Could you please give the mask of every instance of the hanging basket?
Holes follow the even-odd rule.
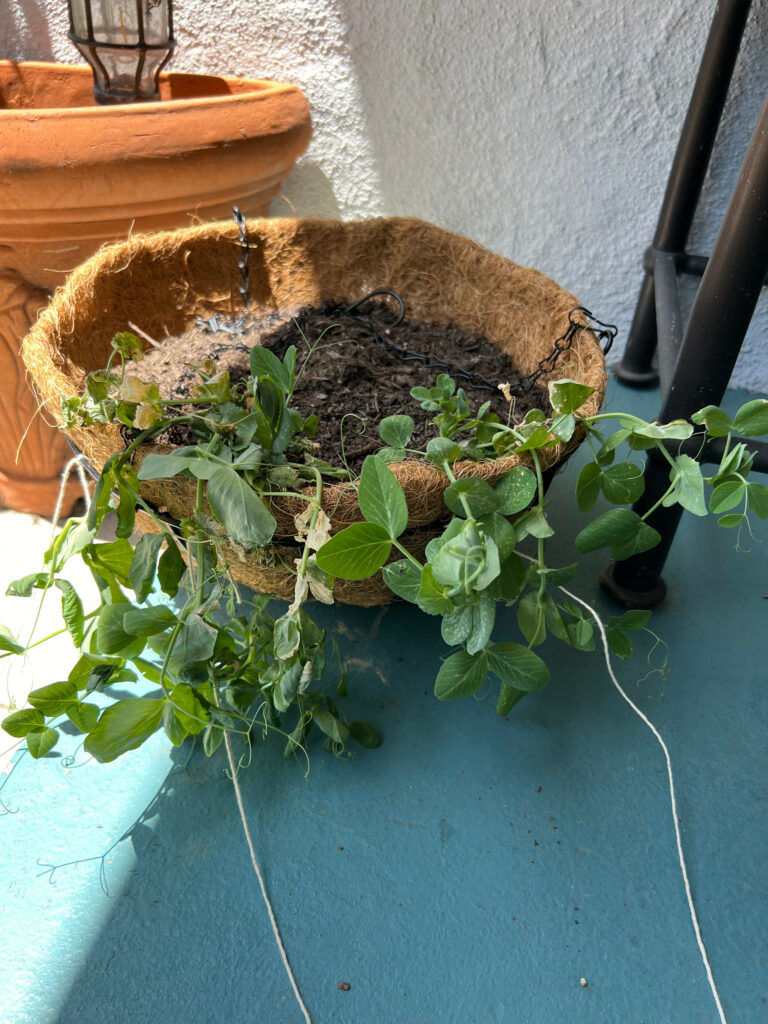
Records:
[[[583,410],[587,416],[597,413],[606,391],[604,355],[575,297],[536,270],[521,267],[460,236],[408,217],[360,222],[281,219],[248,221],[251,305],[254,311],[291,311],[330,299],[350,304],[377,288],[391,288],[404,297],[409,315],[431,323],[453,323],[463,330],[480,333],[509,354],[523,375],[534,372],[574,320],[585,328],[573,331],[570,347],[561,354],[554,368],[539,383],[568,377],[595,389]],[[105,248],[69,276],[24,342],[23,358],[49,415],[60,420],[60,399],[82,392],[86,374],[107,364],[112,337],[133,322],[154,338],[182,334],[196,318],[241,313],[238,226],[223,223],[138,237]],[[280,564],[293,565],[294,550],[287,546],[295,533],[294,516],[307,506],[299,498],[272,499],[271,511],[278,523],[275,547],[248,556],[245,562],[232,550],[229,564],[234,577],[251,588],[285,597],[293,596],[293,575]],[[442,472],[430,464],[410,460],[390,466],[405,492],[409,508],[408,534],[415,553],[422,551],[446,512],[442,497],[448,481]],[[187,517],[193,509],[195,481],[178,478],[142,483],[142,496],[177,520]],[[124,446],[117,424],[68,431],[70,438],[97,469]],[[336,530],[361,519],[354,484],[331,485],[324,489],[323,504]],[[336,581],[335,596],[343,602],[364,605],[385,603],[394,597],[379,577],[359,582]],[[456,476],[478,475],[492,484],[525,458],[511,456],[487,463],[461,462],[454,466]],[[582,439],[577,434],[571,442],[540,452],[542,467],[551,470],[561,463]],[[169,453],[168,444],[145,445],[136,462],[150,452]],[[136,522],[148,529],[151,520],[143,515]]]

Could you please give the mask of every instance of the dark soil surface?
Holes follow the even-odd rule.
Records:
[[[298,349],[298,367],[303,365],[310,344],[318,346],[303,368],[291,405],[305,418],[316,412],[320,424],[315,438],[320,456],[335,465],[342,465],[340,426],[343,420],[344,446],[348,465],[358,471],[366,455],[382,447],[377,426],[384,417],[396,414],[410,414],[416,425],[410,446],[421,450],[435,433],[431,416],[409,394],[415,386],[432,387],[439,372],[448,372],[466,392],[473,412],[487,400],[503,421],[507,421],[510,406],[499,389],[481,388],[462,378],[458,370],[481,375],[494,385],[509,384],[515,399],[511,422],[519,422],[530,408],[550,409],[546,390],[518,391],[520,375],[509,356],[483,337],[449,325],[435,325],[410,317],[395,325],[396,315],[387,304],[371,300],[353,317],[335,302],[297,311],[293,316],[269,314],[248,324],[247,332],[234,335],[196,327],[150,351],[134,371],[145,380],[156,379],[164,396],[178,398],[189,395],[198,378],[189,363],[210,357],[236,381],[249,373],[249,350],[258,343],[282,356],[291,343]],[[382,338],[406,351],[444,360],[450,367],[424,365],[424,361],[406,360],[374,340],[371,323]],[[173,443],[185,443],[183,439],[174,437]]]

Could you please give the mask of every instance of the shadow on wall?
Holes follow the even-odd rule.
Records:
[[[269,214],[273,217],[320,217],[338,220],[342,219],[342,212],[329,179],[317,163],[309,161],[299,161],[285,181],[280,195],[271,203]]]
[[[27,59],[48,60],[54,59],[53,46],[49,22],[48,4],[43,0],[10,0],[9,9],[0,15],[0,38],[2,38],[2,56],[15,60]]]

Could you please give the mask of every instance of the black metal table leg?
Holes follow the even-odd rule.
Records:
[[[729,0],[717,4],[705,49],[669,177],[652,245],[652,251],[683,256],[731,79],[750,6],[752,0]],[[617,377],[629,386],[646,387],[655,385],[659,377],[651,364],[658,343],[654,291],[654,271],[646,270],[623,358],[615,369]]]
[[[768,271],[768,102],[766,98],[723,222],[701,282],[660,417],[661,422],[687,417],[705,405],[719,403],[726,389]],[[603,587],[610,596],[627,607],[650,607],[664,596],[661,572],[680,517],[678,510],[660,508],[649,517],[647,522],[662,533],[662,543],[650,551],[609,566],[600,577]],[[635,508],[641,514],[661,498],[669,483],[667,464],[649,456],[646,466],[646,492]],[[768,467],[762,459],[758,466],[765,471]]]

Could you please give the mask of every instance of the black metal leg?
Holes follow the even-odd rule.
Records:
[[[701,282],[660,417],[661,422],[687,417],[706,404],[718,404],[725,392],[768,270],[768,102],[766,98],[722,225]],[[681,514],[662,508],[653,513],[647,521],[662,533],[663,542],[650,551],[610,566],[600,577],[603,587],[614,599],[628,607],[649,607],[662,599],[665,589],[660,577]],[[668,486],[668,469],[651,457],[646,463],[646,491],[636,509],[641,514],[660,498]]]
[[[685,248],[708,165],[752,0],[730,0],[717,4],[702,60],[670,173],[651,249],[681,256]],[[646,271],[623,358],[615,370],[617,377],[630,386],[645,387],[654,385],[658,378],[651,364],[657,345],[657,330],[654,303],[653,267]]]

